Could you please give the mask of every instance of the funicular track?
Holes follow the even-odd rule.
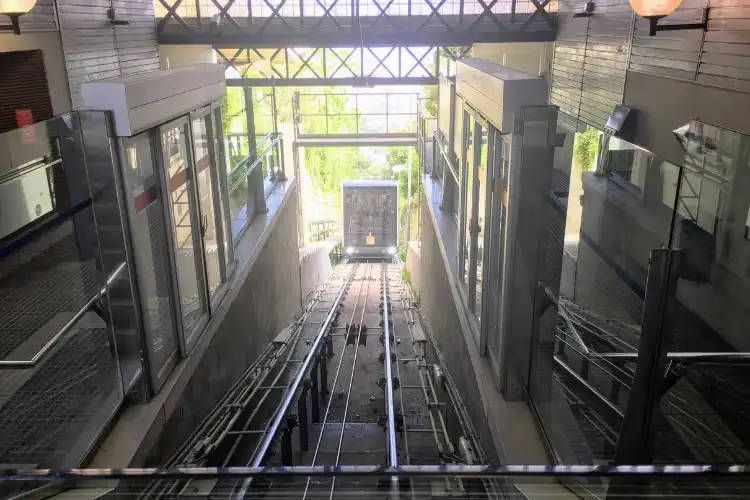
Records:
[[[276,337],[166,465],[170,467],[285,466],[380,466],[464,464],[485,464],[484,454],[452,383],[436,361],[427,359],[431,350],[413,310],[411,291],[401,280],[401,263],[378,260],[363,260],[341,264],[294,319],[293,323]],[[277,477],[206,480],[162,480],[152,482],[143,493],[142,498],[350,498],[365,495],[381,498],[431,498],[459,495],[465,498],[498,498],[498,485],[491,481],[457,479],[449,477],[392,478],[374,475],[361,477]]]

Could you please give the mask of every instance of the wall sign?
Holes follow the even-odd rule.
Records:
[[[23,144],[32,144],[36,143],[36,131],[33,125],[34,121],[32,111],[29,109],[18,109],[15,111],[16,117],[16,122],[21,131],[21,140]]]

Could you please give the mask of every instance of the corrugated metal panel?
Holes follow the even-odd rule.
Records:
[[[550,101],[559,107],[569,118],[601,129],[615,105],[622,102],[633,19],[633,13],[627,0],[601,0],[596,2],[595,15],[585,18],[573,18],[573,13],[582,11],[582,3],[561,2],[560,7],[558,37],[555,47]]]
[[[0,52],[0,68],[3,68],[3,73],[0,79],[0,134],[18,128],[15,110],[24,109],[31,109],[33,121],[38,122],[51,119],[53,114],[42,50],[32,50],[30,51]]]
[[[746,92],[750,91],[750,0],[718,0],[711,2],[708,30],[705,36],[696,80],[703,83]]]
[[[622,103],[628,54],[628,48],[632,28],[633,12],[627,0],[597,0],[595,15],[589,18],[584,67],[581,105],[579,119],[589,125],[602,129],[615,105]]]
[[[649,30],[648,21],[639,17],[636,21],[631,59],[629,69],[661,76],[691,80],[695,78],[700,57],[703,34],[703,30],[691,30],[659,32],[654,36],[649,36]],[[707,5],[707,0],[684,0],[679,9],[666,18],[661,20],[660,24],[701,22],[703,15],[703,10]]]
[[[156,36],[153,1],[149,0],[59,0],[61,30],[73,106],[78,109],[83,105],[79,86],[85,82],[160,69]],[[108,18],[108,9],[114,5],[117,18],[128,21],[128,26],[112,26]]]

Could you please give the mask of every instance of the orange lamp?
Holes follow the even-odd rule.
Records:
[[[664,17],[674,12],[682,2],[682,0],[630,0],[630,4],[633,10],[640,16],[647,18],[658,16],[659,17]]]
[[[11,20],[11,27],[0,27],[0,30],[5,31],[11,30],[15,34],[20,34],[20,27],[19,20],[20,16],[30,11],[36,4],[38,0],[0,0],[0,14],[4,14],[9,16]]]
[[[683,0],[629,0],[632,9],[640,16],[649,20],[649,32],[650,36],[654,36],[659,31],[671,31],[693,29],[701,29],[705,31],[707,27],[708,15],[708,8],[704,9],[703,19],[701,23],[672,24],[659,26],[657,21],[673,13],[681,4]]]

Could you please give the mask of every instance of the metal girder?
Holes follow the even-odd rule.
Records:
[[[527,2],[501,2],[497,0],[409,0],[407,10],[403,3],[392,0],[298,0],[159,0],[156,6],[158,41],[165,44],[209,44],[219,47],[239,46],[248,47],[311,47],[402,45],[467,45],[480,42],[554,41],[556,33],[556,18],[549,10],[550,0],[531,0]]]
[[[232,87],[308,87],[333,86],[370,87],[381,85],[438,85],[438,77],[404,77],[402,78],[308,78],[286,79],[260,78],[228,78],[226,81],[227,86]]]
[[[328,86],[332,85],[355,86],[396,85],[434,85],[438,83],[439,46],[392,46],[388,47],[287,48],[215,48],[218,61],[224,64],[228,72],[227,85],[232,86]],[[445,55],[454,60],[465,56],[469,52],[463,47],[443,48]]]

